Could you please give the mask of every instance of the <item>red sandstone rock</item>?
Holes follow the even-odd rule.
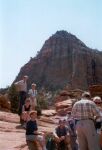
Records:
[[[56,115],[57,111],[56,113],[56,110],[42,110],[42,115],[45,116],[49,116],[47,117],[52,116]]]
[[[60,102],[55,103],[56,110],[64,108],[66,108],[72,105],[72,101],[73,100],[70,99]]]
[[[92,85],[94,86],[90,86],[89,89],[90,92],[92,97],[96,96],[100,96],[102,99],[102,85]]]
[[[6,94],[5,95],[1,95],[0,93],[0,110],[9,111],[10,111],[10,106],[11,108],[10,103],[10,102]]]
[[[28,150],[28,148],[26,144],[25,135],[25,130],[22,128],[21,127],[19,123],[19,116],[16,114],[4,112],[0,112],[0,150],[2,149],[3,150]],[[40,120],[38,118],[38,125],[39,131],[44,131],[45,133],[48,132],[46,133],[51,133],[54,129],[56,125],[55,126],[54,121],[52,125],[51,120],[51,118],[46,119],[42,117]]]
[[[44,86],[50,89],[58,89],[62,88],[67,85],[66,84],[73,89],[77,88],[84,89],[88,89],[89,85],[98,84],[102,84],[102,68],[101,70],[102,62],[102,52],[88,47],[80,40],[75,36],[65,31],[57,31],[56,33],[51,36],[48,40],[46,40],[40,51],[35,58],[33,58],[21,68],[19,73],[15,81],[19,81],[24,74],[25,76],[25,74],[29,76],[28,87],[32,86],[30,84],[34,82],[39,83],[38,86],[40,87]]]

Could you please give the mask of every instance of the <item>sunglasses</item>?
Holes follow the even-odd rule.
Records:
[[[102,102],[95,102],[95,104],[102,104]]]

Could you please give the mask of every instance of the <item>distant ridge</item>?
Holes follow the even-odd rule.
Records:
[[[26,74],[27,75],[29,76],[28,86],[30,86],[32,82],[35,82],[38,86],[40,88],[45,87],[51,90],[55,89],[59,89],[62,88],[67,85],[68,86],[73,89],[75,88],[86,89],[91,85],[96,84],[102,84],[102,52],[89,48],[80,40],[77,37],[66,31],[62,30],[63,31],[58,31],[46,40],[40,51],[37,53],[36,57],[30,59],[30,61],[22,67],[16,79],[14,80],[20,80],[22,76]]]

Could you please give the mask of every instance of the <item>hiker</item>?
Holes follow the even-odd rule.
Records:
[[[53,132],[55,141],[57,143],[58,149],[59,149],[63,150],[61,148],[65,149],[66,147],[70,149],[68,150],[71,150],[70,143],[69,145],[70,141],[69,132],[67,126],[66,128],[66,124],[65,120],[59,120],[59,124],[55,129],[54,134]]]
[[[26,138],[27,144],[30,140],[31,142],[38,141],[40,145],[42,148],[42,150],[46,150],[45,140],[44,133],[40,132],[38,132],[38,127],[36,119],[37,115],[37,112],[35,111],[31,111],[30,113],[30,117],[31,119],[27,122],[26,127]]]
[[[101,117],[101,118],[96,118],[95,123],[96,130],[101,129],[102,120],[102,107],[101,109],[102,102],[101,98],[99,96],[95,96],[93,99],[93,101],[96,105],[99,110]]]
[[[102,112],[102,102],[101,97],[97,96],[96,96],[93,98],[93,102],[96,104],[100,111],[101,114]]]
[[[36,110],[35,109],[35,108],[37,105],[36,95],[37,96],[36,84],[32,83],[31,88],[28,93],[30,97],[31,101],[32,109]]]
[[[31,107],[30,100],[29,98],[26,98],[25,103],[22,108],[22,120],[24,120],[23,128],[24,127],[26,127],[26,123],[29,119],[30,118],[29,113],[32,109]]]
[[[98,109],[99,109],[101,116],[101,118],[96,118],[95,125],[98,136],[101,149],[102,149],[102,102],[101,97],[97,96],[96,95],[93,99],[93,102],[96,104]]]
[[[91,99],[90,93],[88,92],[84,92],[82,95],[82,99],[74,104],[73,108],[72,109],[72,115],[74,119],[75,117],[76,121],[76,130],[78,141],[78,145],[80,150],[100,150],[99,142],[98,139],[94,123],[94,117],[100,117],[100,115],[99,110],[98,110],[96,105],[95,104]]]
[[[27,84],[28,76],[25,75],[24,77],[23,75],[23,79],[15,83],[15,86],[18,88],[19,92],[19,108],[20,122],[21,122],[22,106],[25,104],[25,100],[27,95]]]

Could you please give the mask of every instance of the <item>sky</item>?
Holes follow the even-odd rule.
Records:
[[[10,85],[14,80],[18,74],[20,70],[20,68],[30,60],[30,57],[35,57],[37,53],[41,48],[46,40],[53,34],[60,30],[65,30],[75,35],[88,46],[95,49],[102,51],[102,0],[0,0],[0,88],[4,88]]]

